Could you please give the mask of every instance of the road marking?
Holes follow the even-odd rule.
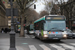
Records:
[[[34,38],[36,37],[31,37]]]
[[[36,38],[34,37],[24,37],[27,38]]]
[[[21,43],[24,44],[29,44],[27,43]]]
[[[24,38],[30,38],[30,36],[26,34],[25,35],[26,37]]]
[[[75,48],[72,46],[65,44],[59,44],[61,45],[65,48],[68,49],[75,50]]]
[[[44,50],[51,50],[51,49],[44,45],[38,45]]]
[[[30,50],[37,50],[35,46],[33,45],[29,45]]]
[[[24,38],[36,38],[34,36],[30,36],[26,34]]]
[[[17,45],[16,50],[24,50],[22,47],[18,46]]]
[[[53,44],[49,44],[50,46],[56,48],[58,50],[66,50],[60,46]]]
[[[69,43],[74,46],[75,46],[75,43]]]

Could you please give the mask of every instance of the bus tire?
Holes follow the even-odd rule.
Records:
[[[56,41],[60,42],[62,40],[59,39]]]
[[[39,36],[41,41],[43,41],[44,40],[42,36],[40,34]]]
[[[34,34],[35,38],[38,39],[38,36],[37,38],[36,34]]]
[[[37,38],[36,35],[35,38]]]

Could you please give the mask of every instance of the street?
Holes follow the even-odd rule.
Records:
[[[55,41],[42,41],[38,39],[37,39],[32,35],[27,35],[27,33],[25,37],[19,37],[19,34],[17,32],[15,37],[16,39],[16,49],[19,50],[74,50],[75,48],[75,39],[65,39],[64,41],[64,39],[59,42]],[[2,33],[0,33],[0,50],[8,50],[10,46],[10,41],[8,40],[10,40],[9,36],[9,32],[8,34]]]
[[[75,0],[0,0],[0,50],[75,50]],[[50,40],[46,40],[49,39],[56,39],[59,41]],[[33,35],[28,35],[30,34],[35,34]],[[27,33],[29,34],[25,34],[26,33]],[[23,36],[25,35],[25,37]]]

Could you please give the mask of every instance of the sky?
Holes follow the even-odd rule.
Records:
[[[36,8],[35,11],[39,13],[44,10],[46,9],[44,9],[45,7],[44,2],[45,4],[44,0],[39,0],[34,4],[36,4]],[[65,0],[66,3],[68,0]],[[61,1],[59,0],[58,0],[59,2]]]

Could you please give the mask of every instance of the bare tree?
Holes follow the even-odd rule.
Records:
[[[24,17],[26,17],[25,12],[26,14],[27,9],[37,1],[31,0],[16,0],[17,3],[20,11],[21,17],[21,28],[20,33],[20,37],[24,37],[25,36],[24,33],[24,26],[23,28],[24,21]],[[34,2],[33,3],[33,1],[34,1]],[[32,2],[32,3],[31,4],[31,2]]]
[[[53,1],[49,1],[49,3],[48,1],[45,8],[48,13],[49,11],[49,15],[53,7]]]
[[[46,11],[41,11],[40,15],[39,16],[41,17],[45,15],[49,15],[50,14]]]
[[[34,22],[38,17],[39,15],[36,11],[32,9],[28,9],[26,13],[24,14],[27,16],[26,20],[27,18],[27,23],[25,24],[30,24]]]
[[[55,6],[59,7],[56,5],[58,2],[58,0],[51,0],[49,1],[48,1],[45,8],[47,11],[47,13],[48,11],[50,15],[52,10],[52,9],[56,11],[57,11],[55,7]]]
[[[60,6],[59,8],[58,4],[53,4],[53,7],[51,11],[51,14],[61,14],[59,13],[60,11]]]
[[[74,6],[73,5],[75,2],[74,3],[75,0],[68,0],[68,2],[63,2],[66,0],[60,0],[60,4],[58,1],[61,12],[61,15],[65,15],[67,20],[66,21],[68,22],[66,22],[69,28],[72,29],[72,24],[73,14],[73,10]]]

